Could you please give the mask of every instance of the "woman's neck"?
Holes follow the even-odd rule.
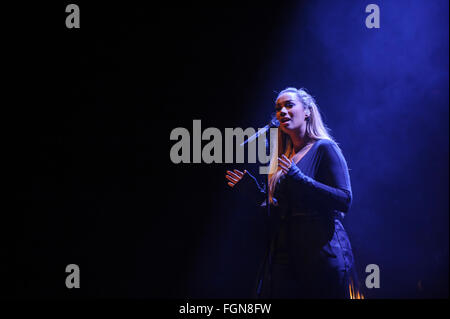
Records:
[[[311,139],[306,133],[305,130],[301,130],[300,132],[297,132],[290,135],[290,137],[292,141],[294,150],[297,153],[299,151],[312,140]]]

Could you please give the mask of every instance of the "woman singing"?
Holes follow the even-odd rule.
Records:
[[[344,215],[348,211],[352,201],[352,192],[347,164],[340,149],[329,134],[323,122],[314,98],[302,89],[288,88],[280,92],[276,100],[276,116],[280,123],[278,131],[277,150],[271,157],[268,192],[271,207],[270,226],[272,230],[270,245],[257,279],[256,296],[262,298],[349,298],[349,279],[353,274],[353,256],[350,242],[341,222]],[[264,198],[264,192],[250,172],[227,171],[228,186],[244,191],[251,184],[262,202]],[[261,207],[266,206],[264,201]]]

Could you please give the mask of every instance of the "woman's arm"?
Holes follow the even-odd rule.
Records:
[[[266,195],[264,187],[261,187],[256,178],[246,170],[243,173],[234,169],[234,173],[230,171],[227,171],[227,178],[229,186],[236,189],[243,197],[251,201],[255,201],[259,204],[264,201]]]
[[[316,180],[306,175],[292,162],[286,175],[293,185],[291,190],[295,196],[295,192],[301,192],[308,201],[320,207],[344,212],[348,212],[352,201],[352,194],[349,174],[347,164],[339,148],[332,142],[327,141],[319,145],[320,159],[317,175],[323,183]]]

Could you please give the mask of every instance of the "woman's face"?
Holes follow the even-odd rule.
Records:
[[[305,111],[303,104],[299,100],[296,94],[292,92],[288,92],[283,94],[279,97],[276,102],[276,116],[280,123],[280,127],[284,133],[289,133],[301,129],[302,127],[306,127],[306,122],[305,118],[310,115],[309,111]]]

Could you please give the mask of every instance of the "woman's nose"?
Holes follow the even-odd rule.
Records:
[[[287,110],[286,107],[283,107],[280,111],[280,115],[283,116],[287,114]]]

